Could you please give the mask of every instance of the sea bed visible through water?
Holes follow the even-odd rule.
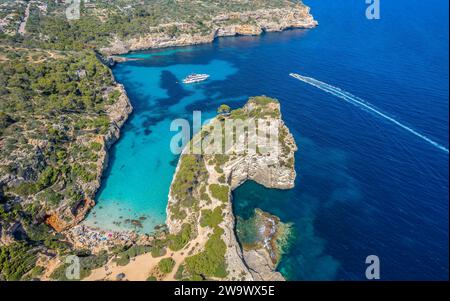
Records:
[[[404,7],[396,1],[383,2],[383,14],[381,20],[371,21],[365,19],[365,1],[340,1],[324,0],[319,2],[306,1],[321,26],[311,30],[295,30],[254,37],[221,38],[208,45],[132,53],[127,56],[141,59],[119,64],[113,70],[116,79],[125,86],[135,110],[123,129],[121,138],[111,151],[111,161],[97,198],[97,205],[87,218],[86,224],[112,230],[135,229],[142,232],[152,232],[155,226],[164,222],[169,188],[178,159],[170,150],[170,141],[175,133],[170,131],[171,121],[178,118],[191,119],[193,110],[201,110],[204,119],[212,117],[220,104],[225,103],[234,108],[242,106],[249,96],[263,94],[280,99],[283,118],[294,136],[299,147],[296,158],[297,180],[295,189],[283,191],[267,189],[252,182],[245,183],[233,193],[234,214],[248,220],[256,207],[280,217],[281,221],[291,224],[295,234],[277,269],[289,280],[365,280],[365,260],[368,255],[376,255],[380,257],[382,280],[417,280],[448,279],[448,155],[408,132],[370,112],[289,77],[290,71],[310,76],[356,95],[380,110],[448,148],[448,2],[441,0],[424,3],[417,0],[409,2],[408,14],[404,14]],[[191,72],[211,74],[209,81],[194,85],[182,85],[181,80]],[[132,224],[131,220],[140,220],[142,228]]]

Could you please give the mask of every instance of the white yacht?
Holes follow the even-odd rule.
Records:
[[[205,74],[191,74],[183,80],[184,85],[185,84],[188,84],[200,82],[207,80],[210,76],[211,75]]]

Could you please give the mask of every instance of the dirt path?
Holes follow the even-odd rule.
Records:
[[[194,254],[200,251],[200,249],[204,244],[207,239],[210,230],[203,228],[199,230],[199,234],[194,240],[190,241],[186,247],[179,251],[175,252],[168,251],[166,255],[155,258],[149,253],[148,253],[132,258],[128,264],[124,266],[118,266],[115,262],[111,261],[103,267],[93,270],[90,276],[82,280],[85,281],[112,280],[117,280],[117,275],[122,273],[126,276],[121,280],[138,281],[146,281],[150,274],[157,266],[160,260],[167,258],[171,258],[175,261],[175,265],[171,273],[167,274],[162,280],[169,281],[174,281],[176,272],[181,264],[183,263],[186,257],[190,256],[189,251],[193,248],[195,248]]]
[[[41,277],[41,281],[50,281],[51,279],[50,277],[51,275],[54,271],[61,263],[58,257],[56,257],[52,259],[47,263],[46,270],[42,276]]]
[[[29,2],[25,10],[24,20],[21,23],[19,27],[18,32],[20,35],[24,35],[26,32],[26,26],[29,16],[30,12],[31,2]]]

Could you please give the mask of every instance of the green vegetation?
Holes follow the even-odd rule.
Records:
[[[180,232],[175,235],[172,234],[167,237],[168,245],[169,249],[173,251],[178,251],[180,250],[193,238],[192,227],[191,225],[186,223],[182,225],[182,230],[181,228]]]
[[[114,259],[114,263],[115,262],[120,266],[126,266],[130,261],[130,257],[125,253],[118,255],[118,257]]]
[[[203,227],[208,227],[214,228],[218,226],[223,220],[222,210],[222,206],[218,206],[220,207],[216,207],[214,210],[206,209],[202,210],[201,213],[200,225]]]
[[[130,259],[135,257],[146,253],[151,252],[155,249],[151,246],[135,245],[123,250],[116,250],[116,258],[114,258],[114,262],[116,262],[119,266],[123,266],[127,265],[130,261]]]
[[[30,271],[29,276],[31,279],[38,278],[44,273],[45,269],[44,267],[40,266],[36,266]]]
[[[229,187],[225,185],[215,184],[211,184],[209,187],[210,192],[212,197],[220,201],[225,203],[228,202],[229,196]]]
[[[158,263],[158,267],[161,272],[165,274],[172,272],[176,262],[171,258],[164,258]]]
[[[179,1],[167,0],[145,0],[137,2],[129,0],[81,2],[81,19],[69,21],[66,17],[65,10],[67,6],[63,1],[41,0],[47,7],[45,12],[35,3],[31,3],[30,15],[23,36],[17,32],[28,2],[1,1],[0,18],[3,22],[0,30],[0,163],[1,175],[10,177],[14,186],[0,187],[0,230],[18,221],[22,224],[27,241],[0,247],[0,279],[13,280],[37,277],[43,269],[35,266],[36,250],[50,249],[63,256],[73,247],[41,221],[48,213],[60,210],[62,220],[70,222],[82,201],[94,197],[92,182],[99,178],[97,162],[103,154],[102,136],[108,132],[111,122],[107,113],[110,105],[119,100],[121,93],[113,81],[111,70],[100,62],[98,54],[102,47],[109,46],[115,38],[125,41],[144,35],[164,35],[177,38],[182,34],[209,36],[216,27],[240,24],[257,24],[254,15],[247,18],[232,17],[221,19],[216,17],[231,12],[245,12],[263,8],[291,8],[295,5],[292,1],[278,0],[232,1],[222,0]],[[189,223],[201,213],[201,224],[215,229],[201,256],[191,256],[188,264],[179,272],[189,274],[191,280],[227,275],[223,256],[225,248],[218,225],[223,218],[221,208],[200,212],[199,201],[211,203],[208,188],[212,197],[223,202],[228,202],[229,188],[223,185],[206,186],[207,170],[202,155],[183,155],[179,172],[172,187],[173,197],[180,201],[170,207],[173,218],[187,221],[179,233],[155,242],[150,246],[137,246],[116,251],[118,265],[126,265],[135,256],[150,251],[154,257],[164,256],[167,250],[181,250],[193,238],[195,230]],[[275,100],[264,97],[257,97],[250,100],[260,106],[249,113],[242,109],[232,111],[228,105],[222,105],[217,112],[235,118],[279,116],[279,109],[267,109]],[[85,253],[82,257],[82,277],[86,277],[92,269],[104,264],[108,257],[106,253],[95,255]],[[211,160],[216,171],[223,174],[223,165],[230,159],[226,156],[218,155]],[[65,279],[65,263],[54,272],[53,279]],[[227,179],[222,174],[218,180],[224,185]],[[271,16],[273,22],[277,22],[276,16]]]
[[[14,121],[10,116],[3,112],[0,112],[0,136],[2,136],[3,131],[9,126],[14,123]]]
[[[157,257],[161,257],[165,255],[167,251],[166,250],[164,247],[153,247],[151,253],[152,257],[157,258]]]
[[[224,104],[222,104],[218,109],[218,111],[217,109],[218,114],[226,115],[230,113],[231,109],[228,105]]]
[[[255,97],[251,97],[249,101],[251,103],[253,103],[259,106],[266,106],[269,104],[279,104],[278,100],[276,100],[276,99],[264,96],[257,96]]]
[[[158,0],[145,0],[137,2],[132,0],[96,1],[87,5],[82,0],[81,5],[81,19],[68,21],[65,12],[67,5],[60,1],[41,0],[47,4],[47,12],[43,13],[35,4],[31,6],[30,15],[26,28],[27,32],[25,37],[17,35],[17,29],[24,13],[25,3],[8,7],[3,7],[2,14],[13,16],[11,21],[3,26],[6,34],[0,36],[5,41],[19,41],[25,45],[48,49],[71,50],[82,50],[88,48],[94,48],[98,49],[109,44],[113,37],[128,39],[146,34],[163,33],[169,37],[177,37],[184,33],[194,35],[207,35],[212,33],[213,28],[219,24],[223,26],[237,24],[255,24],[256,20],[252,17],[246,21],[236,17],[225,20],[213,20],[217,16],[229,12],[243,12],[266,8],[292,7],[296,5],[290,1],[278,0],[233,1],[221,0],[202,0],[194,2],[188,1]],[[176,26],[174,22],[187,24],[182,27]],[[272,15],[271,21],[277,21],[276,16]]]
[[[153,241],[151,247],[151,253],[153,258],[160,257],[166,255],[167,251],[166,252],[167,242],[165,239],[157,239]]]
[[[108,93],[104,92],[113,84],[110,70],[100,63],[93,52],[82,52],[78,54],[70,54],[54,53],[58,60],[48,58],[48,53],[38,62],[31,61],[30,55],[33,51],[22,48],[18,52],[13,48],[1,48],[0,54],[15,52],[15,57],[0,63],[0,94],[2,98],[0,105],[0,134],[6,146],[0,149],[0,160],[4,162],[12,162],[3,169],[13,176],[26,178],[14,187],[9,188],[6,193],[25,197],[34,195],[40,192],[38,199],[48,209],[56,207],[63,203],[76,204],[91,191],[82,191],[80,185],[97,179],[97,169],[96,164],[102,145],[96,142],[86,145],[75,143],[76,139],[85,134],[87,139],[93,141],[96,135],[105,133],[110,123],[105,111],[109,94],[118,94],[116,89]],[[31,144],[39,146],[39,153]]]
[[[218,179],[219,182],[223,184],[227,183],[226,182],[226,179],[224,174],[222,174]]]
[[[70,263],[64,263],[57,267],[50,276],[51,279],[62,281],[70,281],[70,280],[74,281],[81,280],[89,276],[92,270],[99,268],[105,265],[108,261],[108,255],[107,251],[103,250],[97,255],[91,255],[89,251],[87,254],[84,251],[76,253],[80,261],[80,279],[68,279],[66,276],[66,270],[70,267]],[[65,262],[65,259],[62,260]]]
[[[35,246],[40,245],[52,250],[60,254],[66,252],[70,245],[64,241],[62,236],[58,234],[53,234],[49,226],[41,223],[35,223],[35,216],[37,216],[42,208],[33,204],[28,204],[26,207],[16,203],[7,209],[6,204],[0,204],[0,223],[8,224],[20,219],[26,240],[9,245],[9,246],[0,246],[0,252],[3,252],[4,260],[9,256],[12,259],[4,263],[8,274],[13,274],[15,269],[18,275],[22,275],[25,270],[18,262],[15,262],[14,258],[24,258],[25,262],[28,254],[34,254]]]
[[[213,234],[206,243],[205,250],[195,255],[186,258],[185,262],[186,264],[186,269],[194,279],[206,279],[209,277],[223,278],[227,276],[225,256],[226,250],[226,245],[222,239],[223,229],[216,227]]]
[[[170,208],[173,218],[180,220],[184,220],[187,216],[185,208],[189,210],[194,209],[198,207],[200,197],[198,189],[199,184],[206,179],[208,173],[202,156],[198,155],[182,155],[179,168],[174,181],[171,187],[171,193],[179,202],[170,205]]]
[[[153,275],[149,276],[146,280],[147,281],[157,281],[157,278],[154,276]]]
[[[91,145],[91,149],[96,152],[100,152],[98,151],[102,150],[103,146],[101,143],[96,142],[92,142]]]
[[[104,109],[102,91],[106,85],[112,85],[110,71],[98,61],[94,54],[90,52],[83,52],[78,55],[63,55],[60,60],[47,60],[41,63],[27,63],[27,52],[15,59],[6,61],[0,64],[0,92],[3,101],[0,105],[3,117],[2,125],[10,123],[16,114],[31,113],[49,114],[53,112],[66,112],[70,110],[75,113],[82,111],[86,113],[92,112],[99,113]],[[80,70],[84,70],[87,75],[81,79],[76,73]],[[57,130],[50,128],[50,135],[58,134]]]
[[[237,119],[244,120],[249,117],[248,116],[244,109],[240,108],[239,109],[233,110],[230,115],[230,117],[233,119]]]
[[[82,200],[92,196],[93,191],[82,188],[91,186],[85,184],[97,179],[97,162],[102,145],[94,141],[108,130],[110,123],[106,110],[112,99],[117,99],[117,90],[114,86],[111,71],[98,60],[94,52],[84,51],[77,53],[38,50],[24,47],[8,41],[0,47],[0,62],[0,139],[2,143],[0,150],[0,162],[8,162],[1,166],[1,176],[7,175],[18,180],[15,186],[4,187],[0,209],[0,228],[6,228],[15,222],[21,222],[27,242],[21,243],[31,250],[37,246],[62,254],[72,247],[58,235],[53,235],[51,228],[41,222],[45,214],[64,205],[70,207],[61,218],[68,221],[73,217],[71,213]],[[17,264],[12,260],[6,267],[4,279],[14,279],[22,276],[26,268]],[[17,253],[15,249],[1,248],[14,258]],[[26,205],[21,206],[16,203],[22,198],[30,198]],[[25,277],[34,277],[32,272]],[[86,141],[85,145],[79,141]]]
[[[210,204],[211,203],[211,199],[207,192],[206,187],[206,185],[202,185],[204,186],[201,186],[200,191],[200,199],[206,202],[206,204]]]
[[[183,278],[184,269],[184,265],[180,265],[176,272],[174,276],[174,279],[178,280],[182,280]]]
[[[229,161],[229,157],[228,155],[220,154],[215,154],[214,157],[214,161],[216,165],[222,166],[228,162]]]
[[[21,279],[23,275],[32,270],[35,265],[37,259],[36,254],[29,245],[21,242],[17,242],[8,246],[4,246],[0,247],[0,280],[4,279],[10,281],[16,281]]]
[[[205,178],[207,174],[207,171],[202,157],[197,155],[183,155],[180,160],[181,160],[180,167],[175,179],[174,183],[172,185],[172,191],[175,197],[180,200],[186,200],[192,197],[191,192],[196,182],[203,178]]]
[[[57,207],[60,203],[64,197],[63,195],[54,191],[54,190],[50,188],[46,190],[45,190],[40,194],[38,195],[38,199],[44,202],[48,202],[49,206],[52,207]]]
[[[254,118],[261,119],[269,117],[270,118],[280,118],[281,114],[279,110],[279,101],[275,99],[264,96],[259,96],[255,97],[251,97],[249,100],[249,104],[253,104],[257,106],[248,113],[249,118]]]

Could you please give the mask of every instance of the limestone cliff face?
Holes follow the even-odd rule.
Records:
[[[232,209],[231,192],[246,181],[251,180],[270,188],[287,189],[294,187],[294,182],[296,177],[294,153],[298,150],[292,135],[282,120],[278,101],[265,97],[256,97],[250,99],[243,108],[233,111],[230,115],[220,116],[214,119],[207,125],[203,127],[201,132],[194,137],[190,145],[185,148],[178,164],[170,190],[167,211],[167,225],[170,233],[178,233],[185,222],[194,225],[200,230],[201,210],[206,209],[212,210],[220,207],[222,212],[223,220],[219,225],[224,231],[222,238],[227,246],[225,256],[228,274],[227,279],[242,280],[283,280],[281,274],[274,271],[275,266],[268,253],[263,250],[252,250],[248,252],[243,252],[235,236],[235,220]],[[229,120],[263,120],[263,124],[271,124],[267,127],[258,127],[258,137],[266,137],[278,124],[278,146],[276,152],[239,152],[235,144],[225,150],[225,154],[215,154],[209,149],[211,145],[205,146],[205,142],[217,127],[221,128]],[[187,189],[189,193],[181,196],[178,192],[180,184],[186,185],[186,181],[180,178],[188,169],[184,159],[189,156],[194,156],[199,170]],[[245,132],[240,135],[236,134],[235,141],[250,141],[252,136],[251,132]],[[201,140],[203,155],[194,155],[188,153],[197,146]],[[199,200],[195,206],[183,206],[185,198]],[[218,188],[227,192],[222,200],[213,192]],[[215,136],[213,140],[220,140]]]
[[[290,153],[282,158],[278,162],[274,162],[271,158],[264,156],[256,155],[238,157],[233,161],[229,162],[225,168],[230,177],[230,185],[233,190],[248,180],[252,180],[268,188],[287,189],[293,188],[296,175],[295,169],[294,169],[289,165],[285,165],[284,162],[294,159],[294,153],[297,149],[295,142],[291,134],[289,133],[284,142],[292,147]],[[288,130],[284,123],[281,120],[281,128],[288,132]]]
[[[209,22],[205,25],[210,29],[206,32],[197,32],[194,24],[182,23],[177,23],[163,24],[158,27],[148,29],[150,33],[128,39],[124,39],[114,38],[109,46],[100,50],[105,55],[123,54],[132,51],[156,48],[193,45],[208,43],[212,42],[215,38],[219,37],[241,35],[259,35],[265,31],[270,32],[281,31],[292,28],[313,28],[319,24],[310,13],[310,8],[302,4],[295,7],[271,9],[262,9],[253,11],[233,12],[216,16]],[[168,35],[163,29],[168,27],[177,27],[180,33],[175,36]]]

